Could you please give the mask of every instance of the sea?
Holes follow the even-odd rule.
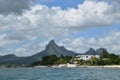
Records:
[[[120,68],[1,68],[0,71],[0,80],[120,80]]]

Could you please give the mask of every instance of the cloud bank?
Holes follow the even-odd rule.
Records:
[[[4,53],[6,54],[7,51],[6,50],[11,53],[16,53],[16,54],[23,51],[23,53],[27,53],[24,51],[30,51],[29,48],[27,49],[23,47],[25,44],[30,45],[26,47],[30,47],[32,43],[28,41],[30,41],[34,42],[35,41],[39,38],[43,38],[52,39],[58,37],[65,38],[69,36],[70,34],[70,32],[78,31],[78,32],[82,30],[83,29],[94,27],[101,27],[108,26],[108,27],[112,25],[119,24],[120,22],[120,11],[119,0],[111,1],[111,3],[107,1],[103,1],[87,0],[85,1],[81,4],[79,4],[77,9],[73,8],[69,8],[65,10],[61,9],[60,7],[54,6],[50,8],[44,5],[39,4],[29,7],[30,4],[29,4],[31,0],[0,0],[0,41],[1,41],[0,45],[1,49],[0,51],[4,51],[6,52],[1,52],[1,54]],[[101,39],[98,39],[99,42],[95,43],[98,45],[97,43],[101,44]],[[14,13],[21,13],[22,11],[22,15],[17,15]],[[97,41],[96,39],[92,38],[89,40]],[[11,45],[13,49],[12,50],[10,49]],[[35,52],[37,52],[37,51],[34,47]],[[107,44],[103,45],[106,46],[107,46]],[[116,51],[118,50],[115,47]],[[81,41],[81,37],[80,40],[78,41]],[[106,41],[106,38],[102,38],[105,39]],[[73,42],[75,42],[74,39]],[[78,46],[81,47],[81,45]],[[18,49],[18,50],[15,49],[19,48]],[[31,54],[33,53],[31,52],[30,52]],[[24,42],[27,41],[29,42]]]
[[[82,53],[86,52],[89,48],[92,48],[97,49],[101,47],[105,48],[111,53],[120,54],[119,51],[120,53],[120,32],[117,31],[113,32],[107,36],[98,38],[92,38],[94,37],[87,38],[87,39],[83,37],[79,37],[74,39],[68,38],[63,39],[59,42],[56,43],[60,46],[65,46],[65,48],[68,48],[66,49],[71,50],[81,54]],[[34,54],[35,52],[37,53],[45,49],[45,47],[48,43],[50,41],[46,40],[45,41],[41,41],[36,43],[37,42],[31,42],[27,44],[22,45],[22,46],[15,49],[11,48],[10,51],[12,51],[16,53],[17,55],[21,56],[25,56]],[[22,53],[24,54],[21,54]]]
[[[60,42],[59,45],[65,45],[65,46],[67,49],[75,51],[79,53],[83,53],[89,49],[90,48],[92,48],[97,49],[101,47],[106,48],[109,52],[117,54],[120,54],[119,51],[120,53],[120,32],[116,31],[114,32],[113,32],[107,36],[98,38],[93,38],[93,37],[86,39],[84,37],[80,37],[75,39],[65,39]]]
[[[10,28],[14,31],[19,32],[23,34],[27,34],[25,35],[27,38],[28,34],[30,36],[37,36],[37,38],[39,33],[39,36],[48,37],[63,36],[67,36],[69,32],[69,31],[73,30],[74,31],[79,31],[82,29],[92,27],[99,27],[112,25],[117,24],[120,22],[120,16],[119,11],[114,12],[110,12],[112,11],[116,8],[111,4],[111,5],[106,2],[102,1],[103,2],[87,1],[82,4],[80,4],[78,5],[78,9],[70,8],[66,10],[62,10],[60,7],[56,7],[48,8],[47,6],[38,4],[32,7],[31,6],[31,10],[28,10],[24,11],[23,15],[19,16],[12,14],[7,15],[9,16],[0,15],[0,20],[1,24],[0,25],[1,31],[5,31],[6,29]],[[61,32],[63,32],[66,34],[61,34]]]

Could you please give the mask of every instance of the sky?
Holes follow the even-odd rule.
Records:
[[[54,39],[56,43],[60,46],[64,46],[69,50],[71,50],[78,53],[83,53],[89,49],[90,48],[98,49],[98,48],[102,47],[107,49],[110,53],[114,53],[120,55],[120,4],[120,0],[0,0],[0,55],[14,54],[18,56],[30,56],[39,52],[45,49],[45,47],[49,42],[50,40]]]

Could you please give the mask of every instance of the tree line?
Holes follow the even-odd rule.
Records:
[[[60,64],[64,64],[69,63],[72,58],[71,56],[66,56],[60,55],[62,56],[58,57],[55,55],[49,55],[51,56],[46,56],[42,57],[42,60],[40,61],[35,62],[30,65],[32,66],[45,65],[54,65],[57,64],[55,65]]]
[[[108,53],[105,49],[100,55],[100,58],[92,57],[91,58],[91,59],[86,61],[82,60],[79,61],[78,64],[83,65],[99,65],[97,66],[102,65],[120,65],[120,57],[119,56],[114,54],[115,53],[110,53],[112,54]]]
[[[79,65],[99,65],[97,66],[102,65],[120,65],[120,57],[119,56],[112,53],[113,54],[109,54],[105,49],[100,55],[100,58],[97,58],[93,56],[94,57],[90,57],[92,58],[86,61],[84,60],[78,60],[77,63]],[[55,55],[49,55],[51,56],[46,56],[42,57],[42,60],[40,61],[35,62],[30,65],[32,66],[45,65],[45,66],[48,65],[46,66],[51,65],[63,64],[70,63],[74,63],[74,57],[69,56],[65,56],[61,55],[62,56],[58,57]]]

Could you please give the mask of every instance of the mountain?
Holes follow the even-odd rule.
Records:
[[[77,54],[74,52],[70,51],[66,49],[62,46],[61,47],[57,45],[54,41],[55,40],[51,40],[46,47],[45,50],[42,51],[34,55],[27,57],[17,57],[17,56],[13,54],[9,54],[4,56],[0,56],[0,64],[27,64],[35,62],[41,60],[43,56],[54,55],[58,56],[58,57],[62,55],[65,56],[74,56]]]
[[[96,54],[100,55],[100,54],[104,52],[104,51],[108,53],[107,49],[103,48],[100,48],[96,50]]]
[[[96,54],[96,51],[92,48],[91,48],[86,52],[83,54],[88,55],[92,55]]]
[[[79,53],[76,53],[72,51],[68,50],[63,46],[58,46],[55,42],[54,40],[51,40],[46,47],[45,50],[42,51],[34,55],[27,57],[17,57],[17,56],[13,54],[9,54],[4,56],[0,56],[0,64],[28,64],[41,60],[43,56],[56,55],[58,57],[62,56],[60,55],[67,56],[74,56],[78,54]],[[100,55],[103,51],[107,52],[108,51],[104,48],[100,48],[96,50],[95,50],[91,48],[86,52],[83,54],[88,55],[94,55],[95,54]]]
[[[65,56],[75,56],[76,54],[76,53],[68,50],[62,46],[58,46],[54,41],[55,40],[51,40],[46,47],[44,51],[43,49],[43,51],[38,53],[32,56],[34,57],[38,59],[38,58],[41,59],[41,57],[51,55],[55,55],[59,57],[62,55]]]
[[[106,51],[108,54],[108,51],[104,48],[100,48],[96,50],[95,50],[92,48],[91,48],[86,52],[83,54],[88,55],[100,55],[100,54],[104,52],[102,51]]]
[[[7,54],[9,55],[1,56],[0,57],[0,64],[27,64],[32,63],[36,61],[38,61],[38,60],[31,56],[29,57],[17,57],[16,55],[12,54]]]

